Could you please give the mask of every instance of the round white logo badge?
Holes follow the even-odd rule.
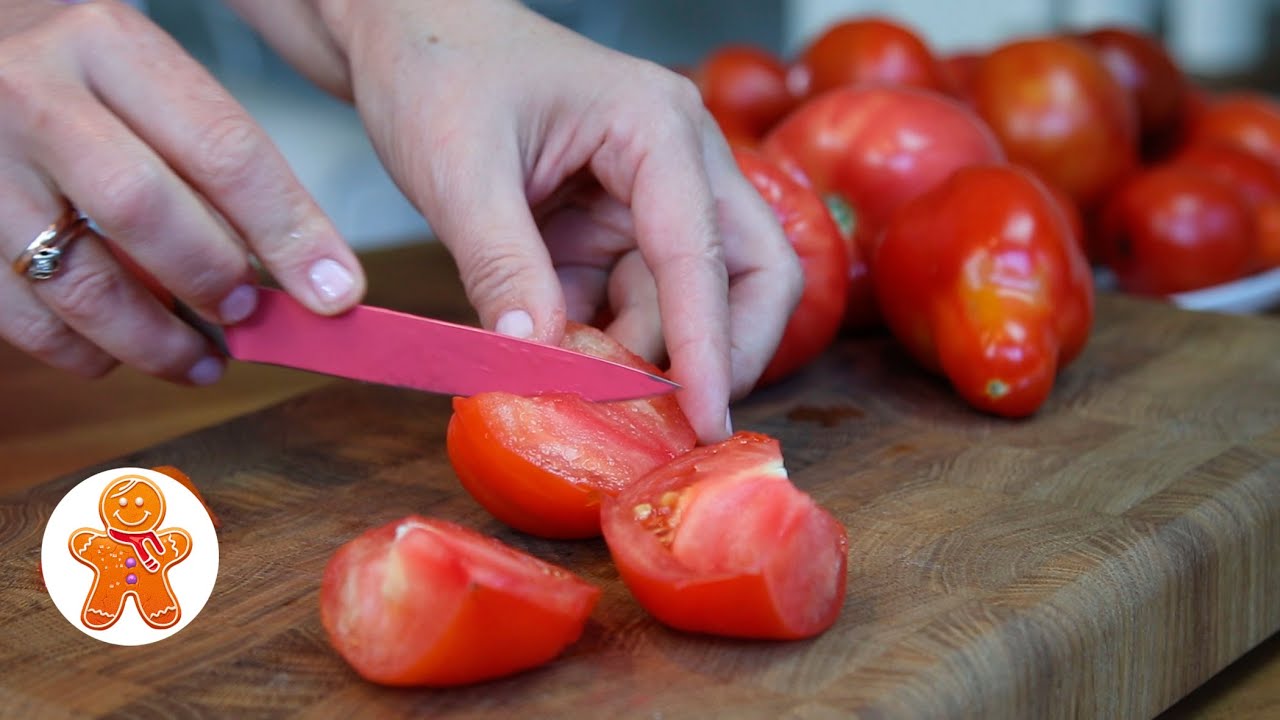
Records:
[[[41,558],[43,579],[54,604],[70,623],[93,638],[119,645],[140,645],[159,641],[181,630],[202,610],[215,585],[219,559],[216,533],[206,507],[185,485],[157,470],[125,467],[101,472],[76,485],[56,506],[45,528]]]

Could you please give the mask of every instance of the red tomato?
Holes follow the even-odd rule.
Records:
[[[812,41],[804,50],[793,67],[792,87],[797,93],[811,97],[835,88],[858,84],[886,84],[912,86],[942,91],[947,89],[946,80],[935,56],[917,33],[898,22],[879,17],[862,17],[841,22],[831,26]]]
[[[463,527],[442,520],[411,516],[370,530],[339,548],[325,567],[320,594],[321,621],[333,646],[358,674],[374,683],[397,686],[453,686],[500,677],[546,664],[578,639],[600,595],[599,589],[566,570]]]
[[[1158,40],[1141,32],[1122,27],[1103,27],[1084,33],[1080,37],[1094,48],[1112,76],[1134,99],[1138,114],[1140,142],[1148,157],[1159,155],[1176,134],[1188,85],[1187,78]]]
[[[937,187],[898,210],[886,231],[874,260],[877,297],[891,332],[925,368],[944,374],[962,397],[975,408],[1007,417],[1031,416],[1050,395],[1057,373],[1082,351],[1092,327],[1094,298],[1091,269],[1050,191],[1028,170],[1013,166],[989,165],[961,169]]]
[[[1235,190],[1198,169],[1170,165],[1148,169],[1126,181],[1108,202],[1102,214],[1099,238],[1106,262],[1116,274],[1119,288],[1132,293],[1158,296],[1204,288],[1240,278],[1252,267],[1256,240],[1254,220],[1250,210]]]
[[[151,469],[173,478],[189,490],[199,501],[209,515],[211,523],[215,529],[220,529],[222,524],[220,519],[206,501],[201,491],[186,473],[174,466],[165,465],[151,468]]]
[[[615,497],[606,499],[602,514],[605,539],[621,577],[638,602],[660,622],[684,631],[748,638],[793,639],[818,635],[834,623],[844,602],[848,540],[841,523],[788,480],[777,440],[760,434],[741,431],[722,443],[700,447],[650,474]]]
[[[1232,187],[1253,211],[1257,241],[1255,252],[1256,270],[1280,266],[1280,166],[1275,166],[1241,148],[1224,145],[1193,145],[1183,149],[1172,159],[1174,164],[1195,167],[1201,172]]]
[[[1011,160],[1034,170],[1038,175],[1062,188],[1085,210],[1097,203],[1110,188],[1138,165],[1136,110],[1132,98],[1119,86],[1098,57],[1085,43],[1063,38],[1045,38],[1011,42],[989,53],[977,67],[973,80],[974,107],[995,131]]]
[[[491,515],[520,531],[547,538],[581,538],[599,536],[599,506],[602,496],[613,494],[651,470],[694,447],[697,437],[672,395],[623,402],[593,403],[574,395],[521,396],[495,392],[453,399],[454,412],[447,429],[447,454],[463,486]],[[658,369],[642,360],[598,329],[570,322],[562,346],[656,373]]]
[[[763,49],[744,45],[731,45],[719,48],[705,59],[692,77],[699,88],[705,105],[730,140],[750,145],[756,142],[798,102],[787,86],[787,68],[778,58]]]
[[[1276,167],[1280,167],[1280,104],[1265,95],[1241,92],[1221,96],[1210,101],[1200,112],[1190,133],[1190,142],[1200,144],[1224,144],[1242,148],[1260,157]]]
[[[970,110],[954,99],[935,92],[915,88],[862,86],[838,89],[802,104],[767,135],[761,149],[788,173],[817,190],[825,199],[844,235],[853,237],[858,250],[850,254],[849,300],[844,325],[851,328],[869,327],[877,322],[870,281],[869,259],[873,256],[876,239],[893,210],[932,187],[959,168],[972,164],[1003,160],[1003,152],[989,128]]]
[[[967,104],[972,102],[972,85],[975,71],[983,56],[981,52],[963,52],[953,54],[942,59],[940,66],[946,82],[947,93]]]
[[[776,382],[809,362],[826,350],[839,331],[848,296],[848,255],[851,249],[841,235],[822,200],[813,190],[799,183],[758,152],[738,148],[735,155],[739,168],[772,208],[802,265],[805,279],[803,293],[788,322],[778,348],[758,381],[761,386]]]

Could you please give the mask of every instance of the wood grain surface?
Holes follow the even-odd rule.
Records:
[[[601,542],[540,542],[503,529],[461,491],[442,452],[448,399],[340,381],[245,416],[67,474],[0,498],[0,714],[19,716],[354,716],[819,717],[1149,717],[1163,710],[1280,628],[1280,328],[1274,318],[1232,318],[1181,312],[1160,304],[1108,296],[1101,298],[1098,327],[1084,356],[1063,375],[1052,401],[1030,422],[1001,421],[968,411],[940,381],[919,373],[885,337],[846,338],[807,371],[736,406],[735,424],[780,437],[793,479],[846,522],[851,537],[848,603],[837,626],[817,640],[783,644],[733,642],[673,633],[650,621],[621,586]],[[453,691],[390,691],[360,682],[327,646],[315,609],[319,574],[332,549],[364,529],[409,512],[435,514],[477,527],[598,581],[606,592],[584,638],[553,665],[509,679]],[[120,648],[93,643],[63,620],[39,585],[36,567],[44,521],[65,490],[94,470],[122,464],[175,464],[192,474],[222,519],[220,580],[202,615],[176,637],[150,647]],[[401,308],[459,319],[467,313],[445,263],[398,268],[396,282],[423,289]]]

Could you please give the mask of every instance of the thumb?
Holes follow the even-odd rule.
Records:
[[[519,172],[478,172],[474,169],[452,179],[445,197],[436,196],[435,210],[428,220],[453,257],[469,300],[484,327],[512,336],[558,345],[563,335],[566,313],[563,291],[522,189]]]

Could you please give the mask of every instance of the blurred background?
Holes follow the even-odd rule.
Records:
[[[853,13],[876,13],[908,23],[939,53],[989,46],[1013,36],[1067,28],[1117,24],[1140,28],[1159,36],[1188,74],[1209,84],[1276,90],[1278,0],[531,0],[529,6],[605,45],[668,65],[693,65],[718,45],[733,42],[752,43],[787,56],[830,22]],[[430,229],[383,171],[352,109],[317,90],[286,65],[223,5],[212,0],[142,0],[139,4],[215,74],[266,128],[303,181],[354,246],[361,249],[399,244],[423,238]]]

